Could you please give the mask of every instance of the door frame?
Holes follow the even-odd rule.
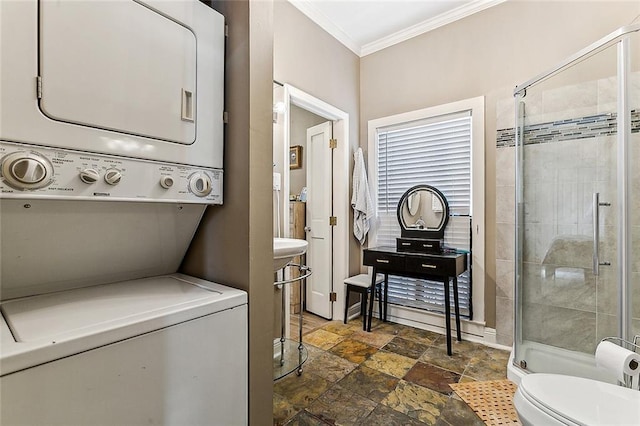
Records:
[[[334,214],[337,218],[337,224],[334,228],[332,250],[333,270],[332,291],[336,293],[336,302],[332,305],[333,319],[342,320],[342,309],[333,309],[336,305],[341,307],[344,302],[344,286],[341,285],[348,276],[349,236],[349,209],[350,205],[349,172],[349,114],[289,84],[284,84],[284,140],[282,164],[289,164],[290,132],[290,113],[292,104],[333,122],[334,138],[339,141],[334,151],[333,164],[333,195]],[[285,225],[289,223],[288,195],[281,200],[285,208],[283,209],[284,237],[290,237],[289,228]],[[289,194],[289,167],[283,167],[282,194]],[[288,333],[290,310],[288,302],[285,309],[287,321],[285,325]],[[288,293],[290,286],[284,286]],[[286,295],[287,302],[290,296]],[[346,194],[341,196],[335,194]]]

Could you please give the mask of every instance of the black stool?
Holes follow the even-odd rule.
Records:
[[[346,286],[345,297],[345,305],[344,322],[346,325],[349,305],[349,297],[351,292],[355,292],[360,293],[362,297],[361,304],[361,314],[363,317],[363,330],[367,331],[367,316],[368,296],[371,291],[371,276],[367,274],[361,274],[347,278],[343,281]],[[375,289],[378,295],[379,305],[379,312],[382,319],[382,293],[381,286],[384,281],[384,277],[378,274],[376,278]],[[372,316],[372,311],[368,313]],[[371,297],[375,296],[373,293]]]

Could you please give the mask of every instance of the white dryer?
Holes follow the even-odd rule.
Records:
[[[0,2],[0,85],[2,92],[0,103],[0,140],[220,169],[222,168],[223,146],[224,17],[198,1],[129,0],[55,1],[22,0]]]
[[[247,293],[177,272],[207,206],[222,204],[224,17],[197,0],[174,1],[124,0],[78,2],[73,0],[45,1],[0,1],[0,249],[0,425],[124,425],[151,424],[190,425],[242,425],[248,423]]]

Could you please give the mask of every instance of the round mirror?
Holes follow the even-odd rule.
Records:
[[[437,189],[429,185],[418,185],[411,188],[404,193],[399,202],[397,212],[398,219],[401,227],[402,237],[429,238],[444,238],[444,230],[449,218],[449,208],[445,196]]]

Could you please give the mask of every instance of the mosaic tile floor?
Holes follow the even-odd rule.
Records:
[[[309,360],[303,365],[304,371],[300,377],[290,374],[274,383],[274,425],[415,425],[464,426],[483,425],[482,420],[452,390],[447,384],[480,380],[494,380],[505,379],[509,353],[467,341],[453,342],[453,356],[446,356],[446,336],[393,323],[384,323],[374,320],[371,333],[363,332],[361,319],[355,319],[346,324],[336,321],[318,324],[318,328],[305,334],[303,340],[309,352]]]

